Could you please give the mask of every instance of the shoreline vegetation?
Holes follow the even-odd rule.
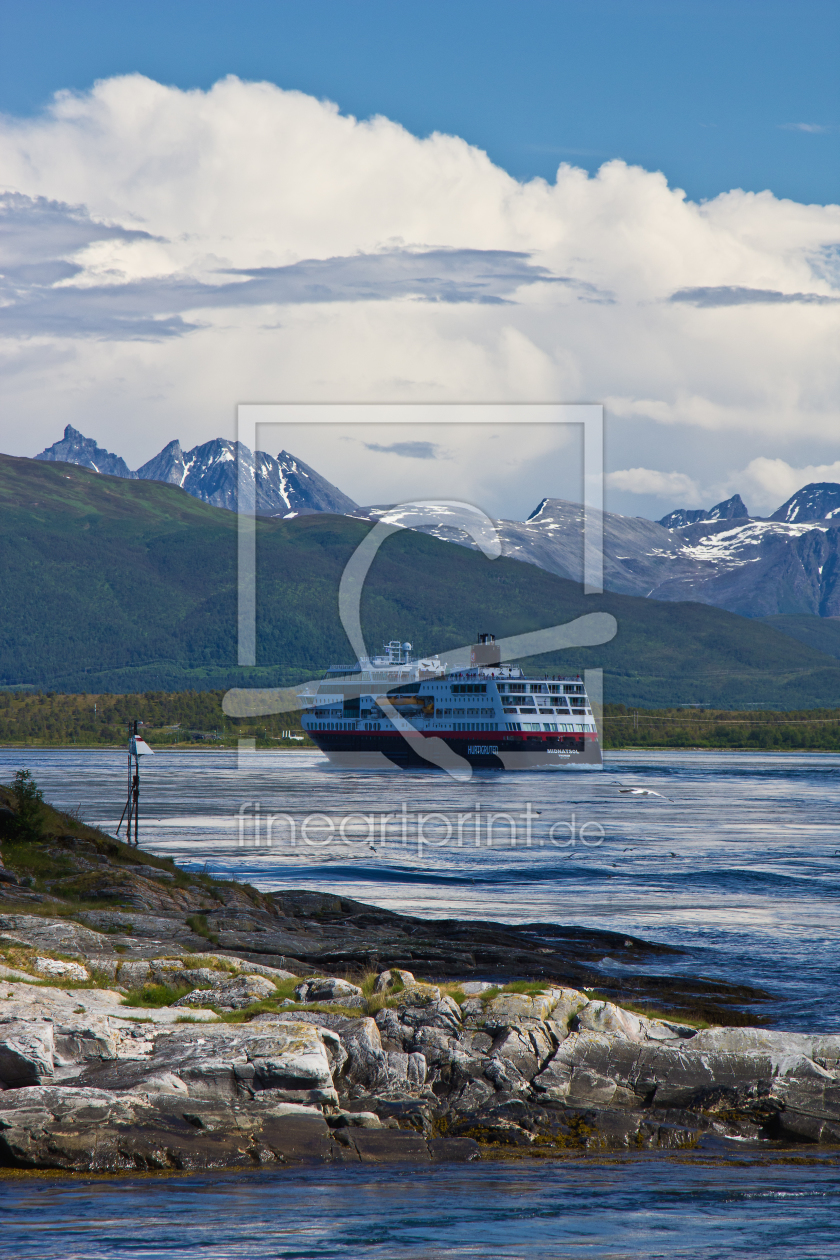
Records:
[[[0,747],[58,747],[123,748],[128,721],[141,720],[144,737],[158,749],[236,748],[240,739],[253,739],[260,750],[316,747],[302,731],[299,712],[291,712],[251,719],[229,719],[221,708],[224,690],[114,694],[71,694],[47,692],[0,692]],[[827,708],[792,711],[756,710],[720,710],[708,708],[633,709],[621,704],[606,704],[603,713],[603,749],[709,749],[773,751],[840,751],[840,709]]]

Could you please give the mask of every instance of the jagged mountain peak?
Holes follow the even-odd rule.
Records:
[[[261,515],[286,517],[320,511],[345,514],[357,511],[357,504],[303,461],[282,449],[276,459],[262,450],[255,453],[241,443],[217,437],[184,452],[179,439],[172,440],[155,456],[133,473],[120,457],[111,454],[68,424],[61,440],[34,458],[41,460],[59,460],[80,465],[101,473],[126,478],[159,481],[180,487],[193,496],[214,506],[236,511],[240,487],[237,483],[240,473],[244,473],[244,507]]]
[[[177,485],[182,485],[185,473],[185,461],[180,442],[176,439],[167,444],[160,453],[137,470],[137,478],[160,481]]]
[[[87,438],[72,426],[68,424],[64,430],[63,438],[35,456],[36,460],[48,462],[65,462],[88,468],[101,474],[133,479],[138,474],[132,473],[122,458],[98,446],[95,440]]]
[[[711,521],[736,519],[749,517],[749,512],[740,495],[736,494],[730,498],[719,503],[709,510],[704,519]]]
[[[657,523],[669,529],[679,528],[702,521],[712,521],[736,519],[749,517],[749,512],[740,495],[736,494],[717,504],[709,510],[697,509],[677,509],[660,519]]]
[[[840,483],[811,483],[800,489],[790,498],[771,516],[769,520],[799,523],[840,518]]]

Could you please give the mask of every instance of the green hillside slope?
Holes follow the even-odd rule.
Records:
[[[840,660],[840,618],[805,615],[778,615],[761,619],[767,624],[779,631],[815,649]]]
[[[247,671],[236,667],[236,517],[206,505],[171,486],[103,477],[78,467],[1,457],[0,462],[0,686],[26,685],[66,692],[120,692],[276,684],[297,681],[351,657],[336,611],[338,583],[344,565],[369,528],[365,522],[324,515],[257,523],[257,668]],[[390,638],[409,639],[422,652],[441,651],[473,641],[477,629],[503,636],[543,628],[601,608],[617,616],[620,631],[612,644],[539,658],[540,669],[567,671],[603,667],[606,701],[643,707],[703,702],[724,709],[763,706],[798,709],[840,704],[840,667],[835,659],[768,626],[705,605],[664,603],[621,595],[583,596],[579,587],[532,566],[505,559],[490,561],[471,550],[405,530],[386,540],[370,572],[363,602],[363,626],[371,649]]]

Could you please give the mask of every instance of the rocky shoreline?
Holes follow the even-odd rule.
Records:
[[[516,1156],[535,1158],[604,1151],[779,1151],[840,1145],[840,1035],[814,1036],[760,1028],[763,992],[680,975],[645,975],[646,962],[663,967],[675,951],[624,936],[546,924],[517,927],[489,922],[427,922],[317,892],[260,893],[247,886],[182,871],[44,806],[37,835],[22,836],[14,794],[0,789],[0,1084],[0,1167],[95,1172],[283,1166],[304,1162],[430,1162]],[[606,957],[622,962],[621,979],[598,966]]]

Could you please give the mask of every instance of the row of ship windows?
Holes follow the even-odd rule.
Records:
[[[533,731],[562,732],[595,732],[596,726],[592,723],[583,722],[571,723],[526,723],[512,722],[506,724],[506,729],[513,731]]]
[[[538,711],[534,706],[522,706],[515,708],[506,706],[503,711],[507,714],[512,713],[517,713],[526,715],[549,714],[568,715],[570,710],[565,707],[555,709],[540,707]],[[582,707],[575,706],[571,711],[574,714],[582,714],[587,711]]]
[[[532,704],[515,708],[506,706],[503,711],[507,715],[514,714],[540,716],[556,715],[563,716],[568,716],[570,711],[566,707],[554,709],[541,706],[538,711]],[[494,717],[494,710],[490,708],[480,709],[446,708],[437,708],[434,713],[435,718],[454,717]],[[575,716],[582,716],[590,710],[576,706],[570,712]],[[323,716],[341,716],[341,710],[323,712]]]
[[[508,694],[512,696],[529,694],[572,695],[583,695],[584,691],[583,684],[552,684],[536,683],[534,684],[498,684],[497,689],[500,695]],[[483,694],[487,692],[487,684],[453,684],[450,688],[452,694]]]
[[[556,732],[595,731],[595,725],[590,723],[532,723],[506,722],[503,728],[509,731],[537,731]],[[381,722],[366,722],[362,723],[350,722],[320,722],[313,724],[312,728],[321,731],[336,731],[361,729],[370,731],[381,729]],[[451,724],[451,729],[459,731],[494,731],[502,728],[497,722],[455,722]]]

